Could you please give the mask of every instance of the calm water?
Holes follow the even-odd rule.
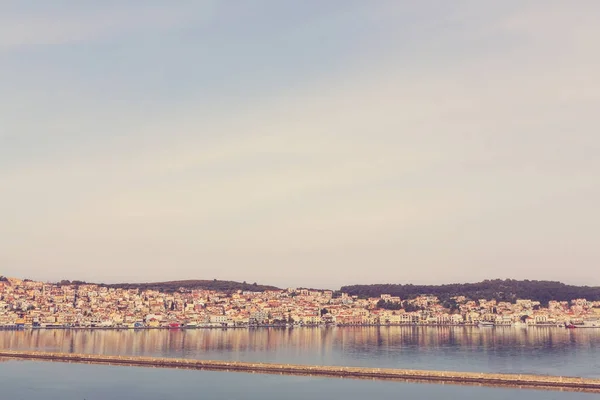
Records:
[[[506,399],[549,400],[578,400],[598,398],[597,394],[492,388],[429,384],[418,384],[395,382],[284,376],[236,373],[159,369],[37,362],[11,361],[0,363],[0,398],[15,400],[43,399],[48,400],[104,400],[109,399],[156,400],[179,399],[238,400],[255,399],[265,400],[298,399],[337,399],[352,400],[400,398],[404,400],[421,399],[502,400]]]
[[[88,353],[159,356],[330,365],[389,367],[425,369],[497,372],[512,372],[582,376],[600,378],[600,329],[569,330],[558,328],[510,328],[444,327],[440,328],[412,327],[349,327],[337,328],[260,329],[199,330],[58,330],[0,331],[0,348]]]
[[[233,360],[338,365],[501,372],[514,372],[582,376],[600,378],[600,330],[570,330],[554,328],[481,328],[354,327],[338,328],[207,330],[143,330],[139,331],[77,330],[0,331],[0,348],[109,354],[144,355]],[[29,399],[99,399],[103,398],[162,399],[200,397],[203,392],[208,399],[286,398],[327,397],[353,399],[382,398],[402,394],[404,398],[480,398],[484,396],[489,399],[573,399],[599,397],[589,394],[406,383],[216,372],[101,366],[39,362],[7,361],[0,363],[0,387],[4,398]]]

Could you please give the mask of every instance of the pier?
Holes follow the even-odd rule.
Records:
[[[35,360],[148,367],[176,368],[219,371],[230,371],[275,374],[320,376],[333,377],[407,381],[437,383],[446,383],[484,386],[529,388],[600,393],[600,379],[593,379],[577,377],[550,376],[521,374],[505,374],[420,370],[379,368],[335,366],[323,366],[225,361],[172,358],[163,358],[132,356],[120,356],[66,353],[0,350],[0,358],[26,360]]]

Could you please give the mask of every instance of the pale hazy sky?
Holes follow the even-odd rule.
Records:
[[[179,279],[233,279],[287,286],[337,287],[354,283],[438,283],[500,278],[552,279],[600,286],[600,1],[302,0],[203,1],[199,0],[0,0],[0,275],[46,280],[75,279],[110,282]]]

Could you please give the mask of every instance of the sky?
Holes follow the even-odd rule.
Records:
[[[183,279],[227,279],[294,287],[339,288],[342,284],[471,282],[497,278],[558,280],[576,284],[600,285],[600,24],[600,2],[593,0],[453,0],[303,0],[218,1],[214,0],[0,0],[0,275],[43,280],[77,279],[95,282],[137,282]]]

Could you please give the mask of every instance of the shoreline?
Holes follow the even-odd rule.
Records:
[[[155,330],[179,330],[232,329],[245,329],[249,330],[270,328],[285,329],[324,328],[350,328],[385,327],[438,328],[457,328],[461,327],[466,328],[472,328],[474,327],[486,330],[497,328],[505,329],[508,328],[527,329],[534,328],[551,328],[566,329],[565,327],[552,324],[544,325],[502,325],[486,326],[482,327],[477,324],[347,324],[329,325],[325,324],[309,325],[295,325],[291,326],[281,325],[266,325],[218,326],[182,326],[176,327],[166,326],[150,327],[148,326],[136,327],[117,326],[113,327],[89,326],[41,326],[37,327],[8,325],[10,326],[0,326],[0,331],[26,331],[49,330],[115,330],[132,331]],[[583,329],[600,329],[600,328],[600,327],[577,327],[576,330]]]
[[[0,350],[0,358],[20,360],[30,360],[112,365],[119,366],[157,367],[236,372],[259,373],[286,375],[301,375],[382,380],[411,381],[434,383],[445,383],[469,385],[574,391],[600,393],[600,379],[583,378],[579,377],[549,376],[522,374],[507,374],[443,371],[398,369],[308,365],[259,363],[171,358],[163,358],[132,356],[113,356],[103,355]]]

